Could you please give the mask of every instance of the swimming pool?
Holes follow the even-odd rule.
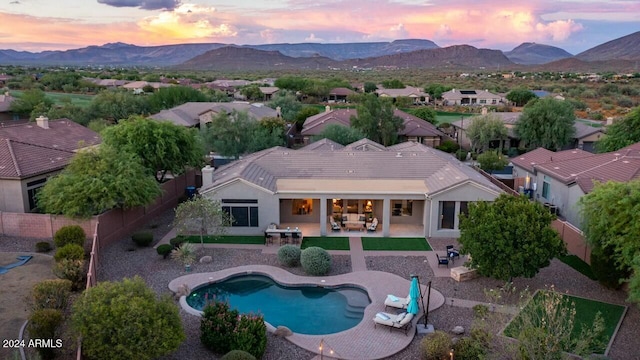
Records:
[[[246,274],[231,277],[223,281],[203,286],[194,290],[186,299],[187,304],[196,310],[202,310],[207,301],[214,299],[228,302],[231,308],[237,309],[241,313],[259,313],[263,315],[266,322],[275,327],[284,326],[297,333],[313,335],[330,334],[346,330],[355,326],[363,319],[364,310],[371,302],[366,291],[356,287],[347,285],[333,287],[303,286],[285,286],[264,275]]]

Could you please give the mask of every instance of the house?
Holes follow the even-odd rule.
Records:
[[[505,103],[505,98],[502,96],[494,94],[486,90],[467,90],[453,89],[442,94],[443,105],[447,106],[460,105],[499,105]]]
[[[270,108],[261,103],[235,102],[188,102],[170,109],[164,110],[156,114],[151,115],[150,118],[161,121],[169,121],[177,125],[188,127],[203,127],[206,123],[210,122],[212,117],[221,112],[225,112],[229,114],[234,110],[239,112],[246,111],[250,117],[260,120],[266,117],[279,117],[279,111]]]
[[[379,223],[376,233],[388,236],[401,233],[402,229],[411,229],[414,236],[437,237],[459,237],[459,215],[466,212],[470,201],[493,201],[502,191],[477,172],[448,154],[415,142],[408,142],[386,147],[365,138],[346,147],[325,139],[296,150],[275,147],[251,154],[217,169],[206,167],[202,170],[203,182],[199,194],[220,201],[224,210],[230,213],[236,221],[227,231],[232,235],[261,235],[272,222],[281,226],[304,226],[309,234],[328,235],[331,216],[339,221],[344,216],[361,218],[369,224],[376,217]]]
[[[61,171],[69,162],[73,156],[79,149],[99,144],[101,140],[98,134],[92,130],[67,119],[50,120],[41,116],[34,122],[30,123],[0,127],[0,211],[23,213],[34,211],[36,207],[35,196],[38,190],[45,185],[47,179]]]
[[[144,92],[144,88],[148,86],[152,87],[154,90],[158,90],[159,88],[172,86],[173,84],[157,82],[138,81],[134,81],[125,84],[121,86],[122,88],[133,91],[134,94],[140,94]]]
[[[268,101],[272,100],[274,95],[279,91],[279,87],[273,87],[269,86],[271,87],[259,87],[260,92],[263,94],[263,101]]]
[[[340,87],[336,88],[334,88],[329,91],[328,100],[329,103],[338,102],[346,102],[348,97],[351,95],[353,95],[357,93],[351,89]]]
[[[0,121],[5,121],[14,119],[12,118],[14,117],[10,114],[11,104],[15,99],[15,98],[10,95],[9,92],[5,92],[4,94],[0,95]]]
[[[432,124],[424,120],[400,110],[395,109],[393,115],[401,117],[404,121],[404,129],[399,131],[400,141],[412,141],[424,144],[432,147],[439,146],[448,136],[439,130]],[[357,116],[357,110],[353,109],[332,109],[327,105],[324,112],[311,116],[305,120],[301,133],[304,143],[308,144],[312,141],[314,136],[319,136],[328,124],[335,124],[350,127],[350,122],[351,116]]]
[[[402,89],[386,89],[379,85],[378,84],[378,89],[375,90],[375,93],[380,97],[389,97],[395,99],[399,97],[408,97],[412,99],[414,104],[423,104],[429,102],[429,94],[425,93],[423,89],[411,86],[407,86]]]
[[[5,86],[7,82],[13,78],[12,76],[4,74],[0,74],[0,86]]]
[[[625,182],[640,178],[640,142],[614,152],[594,154],[578,149],[553,152],[540,148],[524,154],[511,160],[514,167],[514,177],[524,178],[523,190],[527,190],[535,200],[546,204],[573,225],[580,228],[581,224],[580,210],[577,204],[581,197],[592,191],[595,182],[605,182],[610,181]]]

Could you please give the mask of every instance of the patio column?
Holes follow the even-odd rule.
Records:
[[[383,236],[387,237],[390,236],[390,218],[391,214],[390,207],[390,200],[389,198],[385,198],[384,200],[383,198],[383,217],[382,228]]]
[[[326,236],[327,234],[327,198],[325,197],[320,197],[320,235],[322,236]]]

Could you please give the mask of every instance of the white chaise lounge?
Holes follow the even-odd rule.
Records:
[[[385,310],[387,306],[388,307],[391,307],[401,309],[406,309],[411,299],[410,295],[405,298],[395,297],[397,296],[392,295],[388,295],[384,302],[385,306]]]
[[[398,329],[405,332],[405,335],[407,335],[408,329],[411,327],[414,314],[410,313],[402,313],[397,315],[384,312],[380,312],[373,318],[374,326],[380,325],[389,326],[390,331],[394,329]]]

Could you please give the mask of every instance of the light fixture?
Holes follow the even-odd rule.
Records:
[[[367,206],[371,207],[372,205],[372,201],[370,200],[367,201]]]

